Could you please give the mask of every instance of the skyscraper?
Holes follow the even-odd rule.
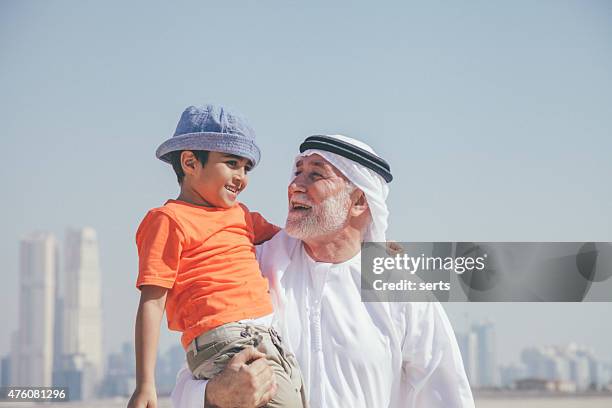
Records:
[[[85,399],[93,396],[98,382],[101,378],[102,370],[101,288],[98,247],[96,232],[92,228],[68,229],[65,236],[65,245],[63,299],[59,304],[63,306],[62,358],[59,364],[58,381],[69,386],[77,393],[77,397]]]
[[[521,357],[527,368],[527,375],[534,378],[544,379],[553,381],[560,380],[573,382],[578,390],[585,390],[590,387],[596,387],[604,385],[602,367],[593,354],[591,350],[574,344],[570,344],[566,346],[551,346],[527,348],[521,353]]]
[[[478,360],[479,362],[477,335],[471,331],[464,334],[458,334],[457,337],[458,343],[462,357],[467,377],[471,386],[475,387],[480,386],[478,374]]]
[[[0,361],[0,387],[9,387],[11,384],[11,359],[10,354],[8,356],[4,356]]]
[[[478,385],[482,387],[494,386],[498,385],[497,367],[496,360],[496,342],[494,324],[490,322],[483,322],[483,323],[472,325],[472,332],[476,334],[478,351]]]
[[[19,326],[12,343],[11,370],[11,381],[14,386],[52,386],[53,352],[54,344],[53,340],[54,318],[55,285],[57,265],[57,242],[51,234],[43,233],[35,233],[21,240],[20,245],[19,322]]]

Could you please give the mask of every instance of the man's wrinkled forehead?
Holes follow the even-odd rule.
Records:
[[[326,172],[333,173],[345,179],[345,177],[338,169],[325,159],[321,156],[315,153],[307,156],[303,156],[299,155],[296,158],[295,165],[296,169],[300,169],[306,166],[311,166],[319,169]]]

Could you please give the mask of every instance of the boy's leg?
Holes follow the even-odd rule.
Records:
[[[187,361],[190,369],[195,378],[208,379],[222,371],[232,357],[241,350],[250,345],[255,347],[266,354],[275,373],[278,386],[277,395],[265,406],[271,408],[299,408],[306,407],[306,396],[301,374],[295,357],[286,351],[282,345],[280,339],[274,330],[258,326],[253,326],[240,323],[228,323],[199,337],[197,352],[192,345],[187,353]]]
[[[288,352],[283,346],[279,337],[273,328],[269,328],[263,336],[263,340],[259,349],[266,354],[275,373],[278,387],[278,390],[274,398],[265,406],[269,408],[297,407],[298,408],[307,407],[307,399],[300,369],[294,356]]]
[[[198,337],[190,346],[187,351],[187,362],[190,370],[196,379],[210,379],[223,370],[233,356],[249,345],[254,345],[257,340],[245,332],[245,325],[240,323],[229,323],[212,330]]]

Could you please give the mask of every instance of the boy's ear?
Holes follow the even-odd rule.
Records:
[[[180,160],[181,166],[185,174],[189,174],[191,175],[195,172],[198,160],[192,151],[184,151],[181,153]]]
[[[369,208],[365,195],[362,190],[356,189],[351,193],[351,199],[352,203],[351,210],[352,215],[358,216],[366,212]]]

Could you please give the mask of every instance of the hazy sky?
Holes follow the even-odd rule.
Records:
[[[606,1],[416,2],[301,2],[284,0],[213,2],[0,1],[0,135],[4,152],[0,165],[2,187],[0,251],[3,271],[0,354],[9,351],[9,334],[17,328],[18,238],[34,230],[48,230],[61,237],[66,226],[92,225],[99,233],[103,279],[105,351],[113,351],[132,336],[138,293],[135,286],[137,260],[133,234],[146,211],[177,195],[178,189],[170,167],[153,158],[156,147],[172,133],[181,112],[189,104],[218,103],[233,107],[248,117],[256,131],[264,156],[241,200],[279,224],[285,220],[288,170],[300,140],[311,133],[344,133],[370,143],[392,166],[390,238],[400,241],[612,241],[612,159],[612,3]],[[592,346],[600,356],[612,361],[612,326],[609,322],[612,304],[447,304],[452,323],[460,330],[467,319],[491,318],[497,325],[501,361],[513,360],[524,345],[575,342]],[[178,341],[176,336],[163,334],[162,348]]]

